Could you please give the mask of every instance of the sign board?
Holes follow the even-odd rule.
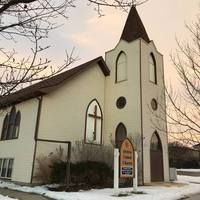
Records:
[[[120,147],[120,177],[127,178],[133,178],[135,174],[135,170],[134,157],[134,151],[133,146],[131,142],[127,137],[122,143]]]

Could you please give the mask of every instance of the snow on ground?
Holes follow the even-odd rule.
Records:
[[[181,175],[179,175],[178,177],[178,181],[184,183],[189,183],[187,182],[191,183],[195,183],[200,184],[200,177],[187,176],[183,175],[185,176]],[[200,188],[200,185],[199,186]],[[200,194],[200,191],[199,192]]]
[[[0,200],[18,200],[16,199],[11,198],[4,196],[0,195]]]
[[[140,199],[147,200],[175,200],[190,194],[200,193],[200,177],[178,176],[178,181],[173,184],[167,184],[147,186],[142,186],[137,189],[145,193],[145,194],[131,194],[132,188],[127,188],[119,189],[120,193],[129,193],[129,196],[123,197],[117,197],[113,196],[113,189],[98,189],[100,190],[95,189],[87,191],[73,192],[54,192],[50,191],[44,186],[29,187],[25,186],[19,186],[12,183],[6,182],[0,182],[0,187],[4,188],[4,187],[20,191],[40,194],[45,196],[59,200],[105,200],[103,199],[110,200],[114,200],[118,199],[123,200],[142,200]],[[2,200],[7,200],[6,198]]]
[[[200,172],[200,169],[175,169],[178,171],[191,172]]]

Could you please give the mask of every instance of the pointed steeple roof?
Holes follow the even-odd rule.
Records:
[[[132,6],[130,11],[125,25],[121,36],[121,39],[126,41],[129,42],[130,42],[139,38],[141,38],[145,40],[145,41],[149,43],[150,41],[149,37],[148,36],[144,26],[136,9],[135,6]]]

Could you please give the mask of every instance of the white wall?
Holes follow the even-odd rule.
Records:
[[[43,96],[41,113],[40,118],[40,124],[38,132],[38,138],[41,139],[57,140],[66,141],[71,141],[72,145],[77,141],[84,141],[85,131],[86,110],[90,102],[95,98],[96,98],[100,105],[103,113],[104,113],[104,98],[105,76],[102,72],[99,66],[96,63],[95,65],[70,80],[65,82],[55,90],[45,96]],[[49,143],[44,146],[39,145],[36,154],[36,158],[43,154],[43,155],[47,155],[51,152],[55,152],[55,148],[59,146],[59,142],[53,145]],[[34,174],[36,171],[37,167],[35,162]],[[103,123],[104,121],[104,114],[103,116]],[[104,126],[102,132],[103,134]]]
[[[152,98],[154,98],[165,107],[164,88],[163,59],[162,55],[157,51],[152,41],[149,45],[141,39],[135,41],[128,43],[124,41],[120,41],[114,49],[106,53],[106,62],[111,71],[111,75],[106,78],[105,112],[106,119],[105,120],[105,134],[106,142],[108,143],[115,140],[115,131],[117,126],[121,121],[127,127],[127,136],[133,138],[134,145],[139,155],[139,182],[142,183],[142,169],[144,174],[144,182],[150,182],[151,178],[150,165],[150,145],[151,137],[155,129],[151,121],[156,119],[150,112],[150,103]],[[116,62],[118,55],[122,51],[127,55],[128,79],[119,83],[115,83],[116,66]],[[161,120],[159,120],[158,124],[163,131],[158,131],[162,142],[164,163],[164,176],[165,182],[169,180],[168,150],[166,127],[166,123]],[[157,85],[153,84],[149,81],[149,54],[153,51],[157,64],[157,79],[158,83]],[[116,101],[119,96],[124,96],[127,100],[127,105],[122,109],[118,109],[116,106]],[[155,112],[160,114],[163,119],[165,119],[165,114],[159,110]],[[141,85],[140,82],[140,69],[141,71]],[[142,141],[143,143],[143,156],[142,153]],[[142,117],[141,115],[141,105],[142,106]],[[143,121],[141,123],[141,116]],[[142,161],[143,163],[143,169],[142,166]]]
[[[84,72],[63,84],[58,89],[43,97],[38,136],[40,138],[46,139],[65,140],[71,141],[82,140],[84,139],[85,125],[85,120],[86,110],[88,105],[95,97],[98,101],[103,111],[104,105],[104,85],[105,77],[101,70],[99,66],[95,65],[97,66],[92,67]]]
[[[147,44],[145,41],[141,40],[141,58],[142,80],[142,96],[143,118],[143,135],[144,141],[143,139],[144,155],[144,182],[151,182],[151,175],[149,171],[150,167],[150,143],[152,135],[156,129],[161,139],[163,151],[164,178],[165,181],[169,181],[169,174],[168,153],[168,143],[166,125],[166,121],[162,121],[166,119],[164,108],[163,110],[159,105],[157,111],[152,111],[151,106],[151,101],[154,97],[157,100],[158,104],[165,108],[164,84],[164,82],[163,56],[158,52],[153,42]],[[150,53],[153,53],[156,60],[157,72],[157,85],[149,81],[149,57]],[[156,115],[160,116],[156,119]]]
[[[17,111],[20,110],[21,114],[21,119],[19,135],[18,139],[5,140],[1,141],[0,142],[0,158],[14,158],[14,162],[12,176],[12,181],[24,182],[25,183],[30,183],[31,177],[33,159],[34,147],[35,144],[34,139],[35,130],[37,114],[38,106],[38,100],[36,99],[32,99],[18,104],[15,106]],[[2,130],[3,121],[5,116],[8,111],[10,111],[10,107],[5,111],[1,112],[0,117],[0,127]]]
[[[121,122],[126,126],[127,132],[127,136],[133,139],[134,144],[134,148],[138,151],[139,155],[139,175],[140,183],[142,178],[141,158],[141,123],[140,88],[140,51],[139,44],[140,46],[139,40],[134,41],[130,43],[122,40],[118,44],[114,49],[106,53],[106,62],[111,71],[111,75],[106,78],[106,84],[105,107],[105,132],[106,142],[110,144],[110,140],[115,141],[115,132],[118,124]],[[116,65],[116,61],[118,56],[121,51],[125,52],[127,59],[127,76],[128,74],[127,80],[121,82],[115,83]],[[127,101],[126,106],[122,109],[118,109],[116,106],[116,101],[120,96],[124,96]]]

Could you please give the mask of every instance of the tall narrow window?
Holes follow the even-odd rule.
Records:
[[[16,114],[16,110],[14,106],[11,110],[10,117],[9,118],[8,131],[6,139],[12,139],[14,130],[15,130],[15,126]]]
[[[149,80],[154,83],[157,84],[157,76],[156,63],[155,58],[152,52],[149,57]]]
[[[7,136],[8,128],[9,119],[9,115],[7,114],[4,119],[2,130],[1,140],[5,140]]]
[[[3,159],[0,159],[0,174],[1,176],[1,172]]]
[[[7,175],[5,175],[9,178],[11,178],[13,166],[13,163],[14,159],[9,159],[7,171]]]
[[[15,123],[13,133],[12,138],[17,138],[19,134],[20,123],[21,119],[21,114],[19,110],[16,115]]]
[[[9,160],[8,159],[4,159],[3,162],[3,164],[1,172],[1,177],[6,177],[7,173],[8,163]]]
[[[95,100],[93,100],[88,106],[86,113],[86,119],[85,136],[85,142],[88,143],[94,143],[99,144],[101,143],[102,129],[102,112],[99,103]]]
[[[11,112],[5,116],[2,129],[1,140],[3,140],[14,139],[18,137],[19,133],[21,117],[21,115],[20,111],[16,112],[16,108],[14,107],[12,107]]]
[[[127,137],[127,133],[126,128],[123,123],[119,123],[119,124],[116,129],[115,138],[115,144],[117,148],[119,148],[124,139]]]
[[[116,63],[116,82],[118,82],[122,81],[127,80],[127,58],[125,53],[123,52],[121,52],[118,56]]]

